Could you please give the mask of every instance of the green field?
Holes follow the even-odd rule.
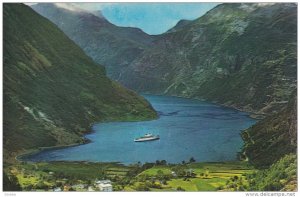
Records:
[[[62,185],[66,184],[70,185],[79,184],[92,184],[95,180],[108,179],[114,179],[117,177],[125,177],[130,169],[129,167],[115,163],[100,163],[78,162],[51,162],[47,163],[45,162],[39,163],[23,162],[21,164],[5,167],[5,172],[15,176],[23,190],[27,190],[29,188],[37,188],[39,183],[50,188],[56,187],[58,185]]]
[[[160,173],[161,174],[171,177],[165,184],[161,184],[161,188],[150,188],[150,190],[155,191],[172,191],[176,190],[180,187],[182,189],[186,191],[209,191],[228,190],[232,190],[243,189],[239,186],[247,187],[248,184],[246,180],[245,176],[254,172],[254,169],[249,166],[246,162],[228,162],[224,163],[195,163],[183,165],[185,169],[193,171],[195,173],[194,177],[187,178],[185,177],[177,177],[172,174],[172,169],[179,165],[155,166],[144,171],[137,176],[137,181],[139,177],[148,177],[148,180],[153,180],[154,178],[157,182]],[[130,186],[128,186],[124,189],[128,191],[134,190],[137,186],[138,181]],[[236,180],[233,181],[234,177]]]
[[[116,163],[71,162],[43,162],[39,163],[23,162],[19,164],[5,167],[6,173],[15,176],[23,190],[40,190],[38,189],[50,190],[56,187],[64,187],[64,185],[71,185],[82,184],[89,185],[93,185],[95,180],[107,179],[111,180],[115,191],[174,191],[178,190],[187,191],[195,191],[242,190],[246,188],[248,184],[245,178],[246,174],[252,174],[255,170],[249,166],[246,162],[205,163],[159,165],[154,164],[146,165],[133,165],[127,166]],[[79,189],[75,191],[86,191]],[[178,175],[173,171],[174,169]]]
[[[140,175],[148,175],[152,176],[153,174],[153,176],[157,174],[157,171],[161,170],[164,174],[171,174],[171,170],[170,167],[166,166],[155,166],[142,172]]]

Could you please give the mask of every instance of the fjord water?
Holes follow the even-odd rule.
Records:
[[[33,161],[55,161],[59,160],[74,161],[120,162],[126,164],[141,162],[154,162],[157,160],[165,160],[171,163],[177,163],[189,160],[192,156],[198,161],[224,161],[235,160],[239,151],[243,143],[239,132],[255,123],[255,120],[249,117],[249,114],[232,109],[207,102],[196,100],[165,96],[144,95],[159,114],[159,118],[156,120],[139,122],[116,122],[95,124],[92,128],[94,132],[85,136],[93,142],[83,145],[61,149],[43,151],[27,158]],[[149,132],[160,136],[160,140],[144,142],[134,142],[134,139],[143,135]]]

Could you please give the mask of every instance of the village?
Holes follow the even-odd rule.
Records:
[[[118,163],[104,163],[82,162],[53,162],[45,163],[23,162],[17,165],[13,165],[6,168],[10,170],[6,172],[10,177],[10,179],[18,183],[22,190],[29,191],[45,191],[60,192],[71,191],[94,192],[131,191],[217,191],[221,190],[226,191],[242,191],[248,188],[248,178],[254,171],[247,163],[241,162],[213,163],[204,163],[196,162],[192,160],[178,164],[169,164],[164,160],[153,163],[147,163],[143,164],[139,163],[126,166]]]
[[[55,192],[68,191],[87,191],[91,192],[98,191],[108,192],[112,192],[113,190],[112,184],[110,180],[96,180],[93,185],[84,184],[66,185],[62,186],[64,187],[57,187],[53,188],[54,193]]]

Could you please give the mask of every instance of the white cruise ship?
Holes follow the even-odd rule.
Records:
[[[159,135],[156,135],[156,136],[150,133],[146,134],[144,136],[134,139],[135,142],[138,142],[151,141],[160,139]]]

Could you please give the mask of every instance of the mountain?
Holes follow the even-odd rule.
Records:
[[[259,122],[251,127],[242,132],[242,137],[245,143],[243,150],[245,155],[249,160],[252,164],[258,168],[264,168],[269,166],[277,161],[282,157],[287,154],[293,153],[296,154],[297,152],[297,97],[295,92],[292,96],[287,107],[280,112],[264,119]]]
[[[118,81],[130,88],[140,92],[172,95],[210,100],[236,108],[265,115],[276,113],[285,107],[292,92],[296,89],[297,72],[297,5],[292,3],[253,3],[249,4],[231,3],[225,3],[217,6],[198,19],[191,21],[181,21],[174,28],[163,34],[156,37],[152,46],[143,51],[139,56],[134,59],[126,69],[120,70],[120,77]]]
[[[41,3],[31,6],[34,10],[54,23],[67,35],[76,43],[96,62],[105,66],[109,77],[118,81],[121,71],[127,67],[135,58],[151,45],[153,37],[145,33],[141,30],[137,28],[125,27],[119,27],[112,24],[102,16],[101,10],[92,13],[77,9],[72,9],[71,3],[64,7],[65,4],[57,3]]]
[[[288,154],[272,165],[271,165],[269,169],[263,170],[258,171],[250,176],[248,182],[249,180],[249,191],[292,191],[296,192],[297,190],[297,155],[295,154]]]
[[[4,53],[3,76],[3,131],[4,161],[13,161],[15,154],[39,147],[44,147],[85,142],[81,134],[88,132],[92,123],[102,121],[109,121],[122,120],[127,121],[151,119],[156,117],[156,113],[148,102],[143,98],[106,77],[104,67],[96,63],[79,47],[51,22],[38,14],[26,5],[13,3],[5,3],[3,7],[3,36],[4,42],[3,49]]]
[[[293,3],[225,3],[217,6],[196,20],[182,20],[174,27],[165,33],[157,36],[150,36],[135,28],[118,27],[108,22],[99,10],[93,13],[72,9],[68,6],[60,6],[60,4],[40,4],[32,6],[35,10],[55,23],[91,57],[97,62],[105,65],[109,76],[129,88],[139,92],[171,95],[210,100],[222,104],[264,116],[278,112],[286,106],[290,95],[296,89],[297,49],[297,5]]]
[[[180,20],[175,26],[167,31],[167,33],[169,33],[177,31],[184,28],[193,21],[189,20]]]

